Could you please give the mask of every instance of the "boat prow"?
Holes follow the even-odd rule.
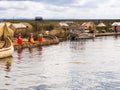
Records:
[[[4,58],[7,57],[12,56],[12,55],[14,51],[13,43],[12,42],[8,36],[6,39],[5,37],[5,42],[2,48],[0,48],[0,58]]]

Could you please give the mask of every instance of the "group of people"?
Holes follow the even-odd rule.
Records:
[[[18,44],[22,44],[23,42],[21,33],[20,32],[17,36],[17,42]],[[31,32],[28,38],[28,42],[33,43],[34,43],[34,34],[32,33]],[[38,34],[38,39],[37,37],[38,42],[42,42],[43,40],[43,35],[42,34]]]

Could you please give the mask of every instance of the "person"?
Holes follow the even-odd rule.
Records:
[[[42,42],[43,40],[43,35],[42,34],[38,34],[38,42]]]
[[[34,43],[34,37],[33,33],[31,33],[28,39],[28,42]]]
[[[17,42],[18,44],[22,44],[23,43],[22,38],[22,36],[20,32],[17,36]]]
[[[118,31],[118,29],[116,25],[114,28],[115,33],[119,32]]]

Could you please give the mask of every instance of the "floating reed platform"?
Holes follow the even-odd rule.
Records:
[[[57,39],[52,39],[54,40],[50,39],[46,39],[41,42],[35,41],[34,43],[26,42],[28,41],[23,41],[23,43],[24,44],[20,45],[15,42],[14,43],[14,48],[15,50],[27,48],[32,48],[30,47],[34,48],[33,47],[41,46],[45,46],[49,45],[58,44],[59,42],[59,40]]]
[[[95,35],[96,37],[103,36],[111,36],[116,35],[120,35],[120,32],[116,33],[96,33]]]
[[[60,44],[58,43],[65,40],[63,39],[59,38],[61,39],[44,39],[43,42],[40,42],[36,41],[33,43],[28,42],[27,40],[23,40],[23,44],[21,45],[17,44],[17,42],[15,39],[13,43],[14,44],[14,48],[15,50],[27,48],[40,46],[44,46],[56,44]],[[97,33],[96,32],[95,37],[103,36],[107,36],[120,35],[120,32],[116,33]],[[4,46],[3,45],[3,41],[0,41],[0,47]]]

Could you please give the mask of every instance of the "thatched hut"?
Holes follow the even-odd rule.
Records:
[[[62,27],[68,27],[69,25],[68,24],[64,22],[60,22],[59,25]]]
[[[30,33],[30,29],[28,29],[32,27],[30,26],[26,23],[14,23],[10,25],[10,27],[13,31],[14,29],[14,34],[15,36],[19,34],[20,33],[25,36],[26,35],[29,33]],[[27,25],[28,25],[28,26],[27,27]]]
[[[61,38],[65,37],[65,31],[61,28],[55,28],[49,32],[51,33],[49,34],[54,35],[58,37]]]
[[[106,25],[102,22],[100,23],[96,26],[98,31],[101,32],[106,32]]]
[[[94,29],[95,25],[94,22],[85,22],[80,26],[84,26],[84,27],[86,30],[92,28],[90,29]]]
[[[27,28],[28,30],[32,31],[33,30],[33,26],[31,24],[23,22],[25,23],[23,23]]]
[[[120,22],[112,22],[114,23],[110,26],[112,26],[112,30],[116,29],[114,28],[117,27],[117,29],[120,33]]]
[[[62,29],[67,30],[69,30],[69,25],[65,22],[60,22],[59,25]]]
[[[85,22],[81,24],[82,28],[83,26],[85,30],[89,30],[89,32],[94,32],[92,31],[96,30],[96,28],[94,22]]]
[[[106,25],[102,22],[98,24],[97,27],[106,27]]]

